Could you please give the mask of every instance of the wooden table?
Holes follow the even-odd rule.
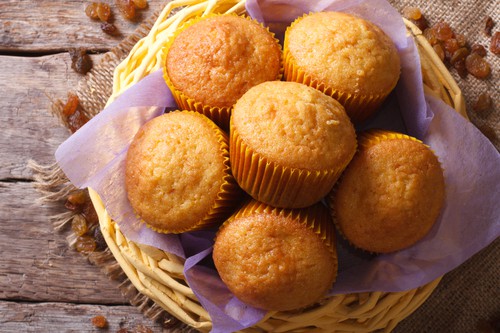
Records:
[[[33,187],[33,173],[27,166],[27,161],[31,159],[43,164],[53,163],[55,148],[68,137],[69,133],[49,111],[52,101],[59,98],[65,100],[68,91],[74,88],[82,77],[73,71],[67,49],[79,45],[92,51],[91,57],[96,63],[107,50],[118,44],[121,39],[131,34],[138,24],[125,21],[114,8],[115,23],[121,32],[121,36],[111,37],[101,32],[99,24],[85,16],[84,8],[87,1],[69,0],[34,1],[30,0],[1,0],[0,8],[0,199],[0,332],[95,332],[90,319],[99,314],[105,315],[109,323],[109,332],[115,332],[121,328],[133,329],[141,324],[155,331],[161,331],[160,326],[146,318],[121,295],[117,283],[109,280],[97,267],[92,265],[80,254],[69,248],[63,236],[54,231],[48,218],[52,209],[37,203],[39,195]],[[456,301],[467,303],[471,299],[489,298],[486,290],[470,291]],[[161,8],[162,0],[148,0],[150,6],[140,14],[145,18]],[[475,278],[466,268],[465,273],[471,283]],[[481,314],[473,314],[474,320],[482,320]],[[487,320],[489,314],[483,314]]]

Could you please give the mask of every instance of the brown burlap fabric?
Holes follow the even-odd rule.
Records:
[[[499,250],[500,242],[497,241],[462,265],[457,269],[447,274],[430,298],[416,312],[399,324],[395,331],[399,333],[424,332],[481,332],[480,327],[488,328],[489,323],[500,315],[500,279]],[[432,25],[442,19],[449,23],[456,32],[464,34],[470,44],[479,43],[486,47],[490,45],[490,37],[484,34],[484,20],[487,15],[491,16],[496,24],[492,31],[500,30],[500,15],[498,0],[476,0],[466,1],[444,0],[429,1],[419,0],[389,0],[400,11],[407,6],[419,7]],[[499,57],[488,52],[487,59],[492,67],[492,76],[486,80],[479,80],[469,75],[467,79],[461,79],[453,69],[451,72],[465,96],[468,114],[471,122],[488,134],[495,146],[500,150],[500,128],[498,104],[500,93],[498,82]],[[89,116],[93,116],[102,109],[111,93],[113,71],[116,66],[128,53],[134,44],[145,35],[156,19],[153,16],[130,37],[106,55],[101,63],[94,68],[81,83],[75,92]],[[192,331],[135,290],[109,252],[93,254],[90,258],[93,263],[102,267],[111,278],[121,280],[121,290],[132,303],[140,308],[147,316],[167,322],[171,332]],[[37,178],[36,186],[43,192],[45,202],[61,206],[67,196],[73,189],[57,166],[43,167],[32,164]],[[479,114],[473,111],[472,106],[481,92],[488,92],[494,100],[494,105],[490,111]],[[53,217],[56,226],[61,227],[72,218],[67,212]],[[62,102],[58,101],[52,106],[52,112],[64,121],[61,116]],[[74,242],[74,237],[69,236],[70,243]]]

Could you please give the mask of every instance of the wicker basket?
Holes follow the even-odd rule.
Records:
[[[372,332],[378,330],[389,332],[401,321],[421,305],[438,285],[440,278],[428,284],[409,291],[393,293],[383,292],[374,292],[331,296],[313,308],[299,312],[269,312],[262,321],[243,332]],[[129,279],[139,292],[151,299],[168,312],[183,322],[202,332],[208,332],[213,327],[208,313],[201,305],[187,283],[183,274],[184,263],[183,259],[152,247],[134,243],[124,236],[114,221],[110,219],[97,193],[89,188],[92,201],[98,213],[101,229],[110,250]],[[127,88],[149,74],[160,68],[161,48],[164,43],[183,22],[195,16],[208,14],[213,12],[245,14],[245,1],[227,0],[177,0],[169,3],[160,14],[150,33],[136,44],[126,59],[115,68],[113,84],[113,92],[108,104]],[[420,52],[425,92],[436,96],[448,104],[466,118],[465,103],[460,90],[448,71],[433,50],[418,28],[406,20],[409,35],[413,35]]]

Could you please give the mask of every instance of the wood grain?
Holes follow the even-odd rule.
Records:
[[[75,87],[82,78],[80,74],[75,73],[71,68],[70,56],[66,53],[38,57],[28,57],[0,56],[0,86],[0,125],[2,129],[0,133],[0,179],[28,179],[32,176],[30,170],[26,167],[26,163],[30,158],[42,163],[52,163],[55,149],[70,135],[69,131],[62,127],[57,118],[50,113],[50,106],[53,100],[59,98],[65,100],[69,90]],[[97,63],[102,56],[93,54],[92,59]]]
[[[127,304],[128,302],[120,293],[117,282],[110,281],[98,267],[91,265],[85,257],[72,249],[68,248],[68,244],[62,234],[55,233],[48,219],[49,214],[54,213],[47,207],[41,206],[35,202],[40,196],[33,188],[31,183],[17,182],[10,183],[0,183],[0,201],[2,205],[0,212],[0,244],[2,244],[2,255],[0,261],[0,299],[5,300],[42,301],[53,301],[100,304]]]
[[[116,36],[109,36],[101,31],[100,22],[89,19],[85,14],[85,6],[92,1],[69,0],[34,1],[29,0],[1,0],[0,5],[0,52],[23,53],[51,53],[60,52],[76,46],[96,51],[105,51],[116,45],[124,38],[132,34],[142,20],[149,17],[153,13],[162,9],[166,1],[156,0],[148,0],[149,5],[146,9],[139,11],[136,22],[127,21],[122,17],[113,1],[104,1],[112,7],[113,22],[120,33]]]
[[[141,327],[145,333],[147,328],[153,332],[162,332],[160,324],[154,322],[144,317],[136,308],[128,306],[105,306],[85,304],[57,303],[52,302],[35,304],[10,302],[0,301],[0,325],[2,332],[112,332],[116,332],[121,329],[126,329],[130,332],[138,331]],[[101,329],[95,328],[92,324],[92,318],[100,314],[105,317],[108,324],[107,329]]]

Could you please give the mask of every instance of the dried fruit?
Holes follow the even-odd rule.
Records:
[[[498,30],[493,36],[490,43],[490,51],[496,55],[499,55],[500,53],[500,33]]]
[[[402,12],[403,16],[408,19],[411,20],[419,20],[422,16],[422,14],[419,8],[415,7],[405,7]]]
[[[104,3],[99,2],[97,5],[96,11],[99,19],[103,22],[107,22],[110,18],[111,14],[111,10],[110,6]]]
[[[459,48],[460,47],[457,40],[453,38],[451,38],[443,42],[443,47],[445,51],[446,58],[450,59],[452,56]]]
[[[135,18],[136,14],[136,6],[135,6],[133,1],[131,0],[115,0],[115,3],[119,11],[123,17],[129,20],[133,20]]]
[[[457,41],[459,45],[459,47],[466,47],[467,43],[467,41],[465,35],[461,34],[455,34],[455,38]]]
[[[481,57],[485,57],[487,53],[487,52],[484,46],[479,44],[475,44],[471,46],[471,53],[475,53],[481,56]]]
[[[132,0],[134,4],[137,8],[142,9],[146,8],[148,4],[147,1],[148,0]]]
[[[94,252],[96,248],[96,243],[92,236],[84,235],[83,236],[79,236],[76,241],[75,246],[76,250],[81,253],[88,254]]]
[[[95,228],[94,233],[94,238],[96,242],[96,249],[101,251],[105,249],[107,246],[107,244],[101,230],[101,229],[99,225]]]
[[[80,190],[76,192],[69,195],[66,201],[65,206],[69,210],[77,212],[81,212],[85,203],[87,199],[87,197],[84,191]]]
[[[73,219],[71,224],[71,228],[73,232],[76,236],[82,236],[86,234],[88,230],[88,227],[86,219],[82,216],[80,215],[76,215]]]
[[[75,112],[79,106],[79,99],[76,94],[69,93],[68,95],[68,99],[66,103],[63,107],[63,115],[67,117],[75,113]]]
[[[455,62],[453,66],[456,70],[459,76],[463,79],[464,79],[467,77],[468,73],[465,62],[465,60],[461,60],[463,61],[459,61]]]
[[[492,105],[492,101],[491,97],[488,93],[484,92],[482,94],[481,93],[473,106],[473,109],[475,112],[482,113],[491,109]]]
[[[492,30],[492,29],[494,26],[495,25],[492,18],[489,16],[488,15],[485,19],[484,28],[484,32],[487,36],[491,36]]]
[[[107,22],[105,22],[101,23],[101,27],[100,25],[102,31],[109,35],[113,35],[112,36],[116,35],[118,31],[115,25]]]
[[[460,48],[454,52],[450,59],[450,63],[453,67],[457,62],[463,62],[469,54],[470,53],[468,49],[464,47],[462,47]]]
[[[443,21],[437,23],[433,26],[433,30],[434,28],[436,33],[436,38],[441,41],[445,41],[454,37],[454,34],[451,28],[448,23],[447,23]]]
[[[85,11],[86,16],[87,16],[92,19],[98,19],[99,17],[97,13],[97,3],[93,2],[92,2],[86,6]]]
[[[98,216],[96,211],[91,201],[87,201],[85,205],[83,207],[82,214],[85,218],[87,221],[89,225],[96,225],[98,222]]]
[[[134,330],[135,333],[153,333],[153,331],[149,328],[143,325],[137,325]]]
[[[423,31],[424,37],[428,40],[431,45],[434,45],[438,43],[438,41],[436,31],[435,29],[431,27],[432,28],[428,28]]]
[[[84,75],[89,71],[91,70],[92,66],[92,61],[85,49],[81,48],[73,48],[68,50],[71,58],[72,63],[71,67],[78,73]]]
[[[79,107],[74,113],[67,118],[67,120],[68,126],[72,133],[74,133],[75,132],[89,121],[89,119],[83,112]]]
[[[484,79],[488,77],[491,71],[489,63],[482,57],[475,53],[473,53],[466,57],[465,64],[468,72],[477,78]]]
[[[433,45],[433,48],[436,53],[442,62],[443,61],[445,60],[445,53],[442,46],[438,42],[438,44]]]
[[[91,319],[92,325],[98,328],[106,328],[108,325],[107,321],[105,317],[101,315],[97,315]]]

